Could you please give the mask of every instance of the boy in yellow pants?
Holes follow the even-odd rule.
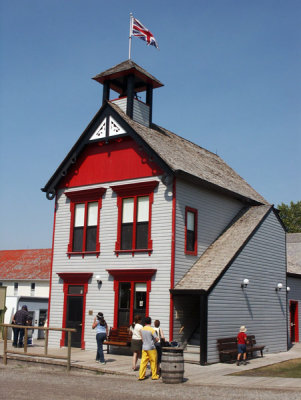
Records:
[[[139,380],[144,380],[145,378],[146,368],[149,361],[150,363],[152,374],[152,380],[156,380],[159,379],[159,375],[157,375],[157,352],[155,344],[158,340],[156,332],[151,326],[151,318],[146,316],[145,321],[145,326],[141,331],[143,344],[142,349],[142,357],[140,365],[139,374]]]

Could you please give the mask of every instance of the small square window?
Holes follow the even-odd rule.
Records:
[[[35,289],[35,283],[31,283],[31,291],[34,291]]]

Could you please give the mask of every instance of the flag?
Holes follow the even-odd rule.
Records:
[[[144,26],[136,18],[132,17],[132,23],[131,36],[135,36],[147,42],[147,45],[151,45],[157,47],[155,48],[159,48],[156,40],[151,32]]]

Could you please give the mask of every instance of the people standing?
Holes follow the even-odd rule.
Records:
[[[139,314],[134,317],[134,321],[130,328],[131,333],[132,331],[131,348],[132,352],[133,352],[132,364],[132,368],[135,372],[136,368],[138,359],[141,358],[142,344],[142,336],[141,331],[143,328],[142,324],[141,326],[142,318]]]
[[[247,364],[246,360],[247,352],[246,354],[247,337],[246,332],[247,330],[245,326],[241,326],[240,329],[240,331],[237,336],[237,346],[238,350],[237,361],[236,363],[238,367],[240,364],[241,355],[243,354],[243,364],[245,365]]]
[[[146,368],[149,361],[150,365],[152,374],[152,379],[155,380],[159,379],[159,375],[157,373],[157,352],[155,344],[158,340],[156,332],[151,326],[151,318],[146,316],[145,321],[145,325],[141,331],[143,344],[142,345],[142,357],[140,365],[139,374],[139,380],[144,380],[145,378]]]
[[[162,355],[162,345],[165,340],[164,334],[163,331],[160,326],[160,322],[159,320],[155,320],[154,323],[154,328],[157,334],[158,340],[155,344],[155,345],[157,352],[157,373],[159,376],[161,371],[160,367]]]
[[[106,338],[108,334],[108,327],[102,312],[99,312],[95,318],[94,317],[94,321],[92,325],[92,329],[96,329],[96,339],[97,345],[96,362],[98,362],[104,365],[105,361],[103,351],[103,343]]]
[[[22,348],[23,346],[23,340],[25,331],[24,328],[17,327],[20,326],[25,326],[28,320],[29,316],[28,309],[26,305],[23,305],[21,309],[16,312],[12,320],[12,323],[17,326],[13,329],[14,333],[13,347],[17,347]]]

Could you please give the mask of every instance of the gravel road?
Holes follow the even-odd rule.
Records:
[[[203,386],[196,386],[185,384],[169,385],[149,379],[139,383],[136,378],[112,375],[101,375],[87,374],[83,372],[72,372],[68,374],[64,371],[43,369],[16,363],[12,366],[0,366],[0,398],[7,400],[39,400],[43,399],[56,400],[64,400],[68,399],[77,400],[93,399],[116,400],[151,400],[155,399],[166,400],[242,400],[301,400],[301,391],[279,390],[254,390],[239,388]]]

